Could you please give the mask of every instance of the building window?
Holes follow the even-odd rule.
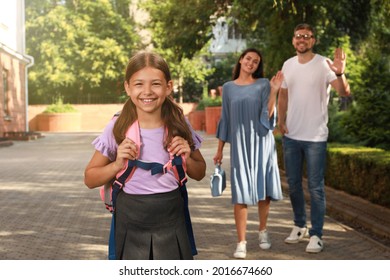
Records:
[[[229,25],[228,30],[228,39],[242,39],[243,37],[242,33],[241,32],[237,21],[236,20],[232,20],[234,21]]]
[[[3,109],[5,117],[9,117],[9,92],[8,75],[8,71],[5,69],[3,69],[2,74],[3,93]]]

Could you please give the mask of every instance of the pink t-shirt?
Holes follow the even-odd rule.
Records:
[[[172,170],[165,174],[161,174],[151,175],[150,171],[137,168],[136,169],[131,179],[127,181],[123,189],[126,193],[133,194],[147,194],[162,193],[172,191],[178,187],[178,183]],[[164,127],[153,129],[140,129],[141,140],[140,155],[139,159],[144,161],[157,162],[163,164],[167,163],[169,159],[169,153],[163,148]],[[112,161],[116,159],[117,144],[112,131],[116,119],[112,119],[108,124],[101,135],[96,138],[92,143],[97,151],[101,153]],[[195,145],[195,149],[199,149],[202,141],[202,138],[191,128],[193,138]]]

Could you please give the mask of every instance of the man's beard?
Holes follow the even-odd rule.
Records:
[[[311,48],[307,48],[303,50],[299,50],[299,48],[295,48],[298,53],[303,54],[304,54],[311,51],[313,49]]]

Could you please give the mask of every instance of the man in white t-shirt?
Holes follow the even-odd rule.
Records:
[[[349,85],[344,74],[346,63],[345,53],[339,48],[335,50],[333,62],[323,56],[313,53],[312,49],[316,41],[313,27],[307,24],[299,24],[294,30],[292,42],[297,55],[284,62],[282,70],[285,78],[280,91],[278,101],[278,111],[279,115],[278,124],[279,129],[283,135],[283,151],[285,168],[289,189],[289,193],[294,215],[294,226],[289,236],[285,239],[285,243],[298,243],[309,232],[310,240],[305,252],[317,253],[322,251],[324,246],[322,240],[325,210],[324,178],[328,130],[327,126],[328,118],[328,106],[330,86],[334,88],[340,96],[350,95]],[[302,172],[304,159],[306,160],[308,185],[311,202],[311,229],[307,231],[305,201],[302,186]]]

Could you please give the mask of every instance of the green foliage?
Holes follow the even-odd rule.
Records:
[[[390,99],[389,95],[390,81],[387,77],[390,77],[390,34],[389,30],[390,20],[390,2],[386,1],[371,1],[370,16],[370,31],[363,42],[361,42],[359,52],[356,52],[355,59],[351,60],[348,53],[348,76],[355,102],[351,108],[346,114],[342,121],[347,133],[365,145],[372,147],[379,147],[388,150],[390,149],[390,116],[388,109],[390,105]]]
[[[169,65],[172,73],[173,79],[176,79],[176,84],[178,85],[179,95],[179,100],[181,96],[184,101],[194,101],[199,100],[202,94],[204,83],[205,85],[205,78],[212,70],[203,62],[202,56],[198,56],[191,59],[185,58],[178,62],[175,60],[168,60]]]
[[[26,2],[26,30],[27,52],[35,58],[35,65],[29,71],[29,86],[30,100],[39,100],[47,102],[60,95],[66,100],[71,96],[77,97],[89,95],[94,96],[99,95],[103,96],[110,93],[119,95],[122,91],[122,87],[117,86],[123,82],[123,72],[131,52],[134,48],[135,44],[139,40],[129,16],[125,17],[121,13],[116,13],[114,3],[121,7],[130,1],[87,0],[83,1],[44,1],[32,0]]]
[[[346,71],[345,71],[351,91],[352,95],[353,94],[359,91],[364,85],[364,78],[363,74],[365,69],[364,62],[361,58],[359,54],[352,50],[350,39],[349,35],[344,35],[343,37],[339,37],[337,41],[337,45],[331,46],[325,51],[323,55],[333,60],[336,47],[342,48],[346,55],[347,59]]]
[[[358,142],[357,140],[353,138],[353,136],[349,134],[346,127],[345,126],[346,120],[346,116],[349,114],[345,111],[339,111],[339,104],[330,104],[329,107],[328,113],[329,117],[328,126],[329,131],[328,142],[349,143],[354,143]]]
[[[169,49],[176,58],[176,61],[180,61],[184,58],[191,58],[205,46],[212,37],[211,28],[211,21],[210,16],[217,10],[218,6],[213,1],[205,0],[190,0],[186,1],[178,0],[156,1],[152,0],[146,0],[141,3],[141,7],[147,11],[152,19],[147,25],[153,33],[153,45],[158,49],[164,50]]]
[[[390,152],[379,149],[348,145],[334,144],[329,146],[325,181],[327,185],[331,186],[334,188],[342,190],[354,195],[357,195],[372,202],[386,207],[390,207],[390,188],[387,187],[390,180]]]
[[[390,116],[389,112],[390,104],[390,91],[380,91],[368,90],[364,92],[362,90],[356,97],[356,101],[353,105],[346,118],[344,119],[343,124],[345,126],[347,133],[353,136],[359,141],[370,147],[379,147],[390,151]]]
[[[211,21],[210,16],[217,8],[214,1],[200,0],[195,0],[185,1],[177,0],[159,1],[145,0],[140,3],[140,7],[149,13],[151,20],[144,26],[152,32],[152,43],[154,50],[160,53],[168,62],[174,79],[178,89],[178,100],[195,100],[199,98],[198,94],[203,86],[205,81],[205,77],[210,74],[212,70],[208,66],[203,59],[206,54],[207,45],[212,35],[211,30]],[[188,86],[184,89],[184,82],[195,83]],[[195,86],[196,91],[189,92],[188,88]]]
[[[185,77],[183,83],[183,88],[182,86],[183,92],[183,102],[198,102],[200,98],[201,99],[203,91],[203,86],[201,82],[197,82],[196,80],[191,77]]]
[[[75,108],[70,104],[64,104],[62,98],[58,98],[56,102],[48,106],[47,107],[44,111],[43,113],[70,113],[77,112],[76,108]]]
[[[350,155],[356,158],[360,158],[367,161],[376,162],[376,164],[385,165],[390,165],[390,151],[385,151],[379,148],[374,148],[362,146],[359,146],[348,144],[333,143],[328,145],[328,151],[344,155]]]
[[[203,110],[207,107],[214,107],[221,106],[222,104],[222,98],[219,96],[218,96],[214,98],[208,97],[203,97],[199,102],[197,106],[196,110]]]
[[[390,86],[390,80],[386,77],[390,77],[390,34],[389,30],[390,20],[390,3],[385,1],[371,1],[371,5],[368,14],[371,21],[370,27],[370,31],[364,38],[366,39],[358,45],[360,47],[358,52],[353,52],[346,37],[338,39],[340,43],[347,53],[347,74],[354,100],[353,106],[344,115],[340,120],[340,124],[344,129],[345,134],[366,146],[375,147],[379,147],[388,150],[390,149],[390,115],[388,111],[390,104],[389,90]]]
[[[211,68],[214,69],[213,73],[207,77],[208,83],[209,81],[208,88],[209,90],[213,89],[217,89],[218,87],[223,85],[226,82],[232,79],[232,75],[233,69],[238,58],[239,54],[235,53],[228,55],[222,59],[218,60],[212,60],[211,63]]]
[[[380,1],[372,1],[371,20],[370,24],[371,28],[371,31],[367,39],[362,43],[360,59],[364,62],[364,70],[363,74],[364,80],[364,88],[376,91],[388,91],[390,87],[390,78],[389,80],[390,73],[390,2],[385,0]]]
[[[331,46],[338,46],[340,38],[348,35],[352,38],[355,46],[369,34],[368,27],[370,6],[369,1],[358,1],[338,0],[324,1],[320,0],[290,1],[283,1],[267,0],[254,2],[250,0],[235,0],[230,14],[239,20],[240,27],[245,33],[250,46],[258,47],[263,52],[265,67],[265,75],[268,77],[272,76],[282,65],[285,60],[295,55],[295,51],[291,43],[294,27],[298,24],[304,22],[311,24],[316,30],[316,35],[317,43],[315,47],[315,51],[322,54],[326,53]]]

